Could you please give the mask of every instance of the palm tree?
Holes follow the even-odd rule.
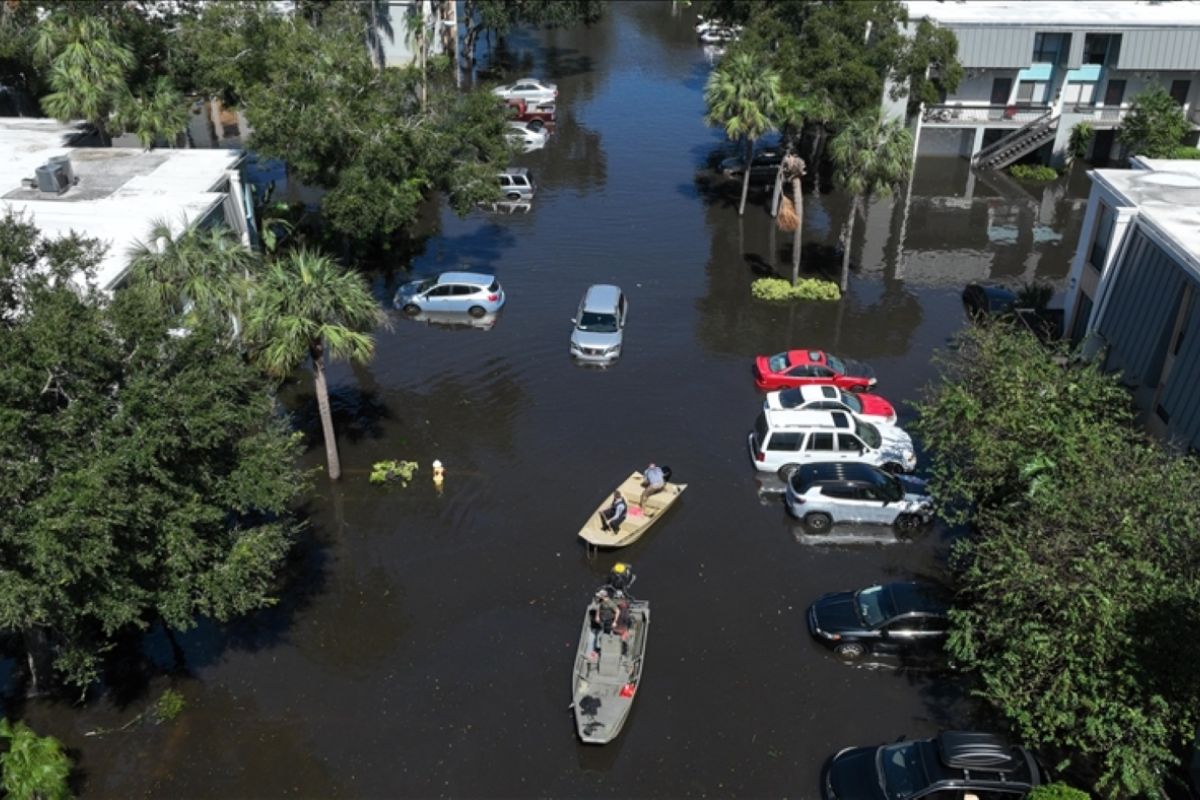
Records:
[[[343,358],[362,363],[369,361],[374,351],[373,329],[388,322],[361,275],[343,268],[327,256],[302,247],[271,264],[255,285],[247,321],[247,336],[258,347],[257,360],[268,372],[279,378],[288,376],[307,359],[311,359],[330,479],[339,479],[341,471],[327,388],[326,358]]]
[[[830,145],[831,157],[835,167],[835,180],[853,199],[844,230],[844,247],[840,286],[843,293],[847,290],[850,255],[855,217],[862,213],[865,201],[870,198],[890,196],[895,187],[907,179],[910,173],[913,139],[911,134],[898,119],[885,119],[880,109],[873,109],[853,121],[833,139]]]
[[[803,200],[802,179],[806,173],[806,162],[793,152],[789,150],[782,162],[781,167],[784,178],[790,182],[792,191],[792,209],[790,215],[780,214],[778,220],[779,227],[783,230],[793,231],[792,256],[792,285],[798,284],[801,258],[803,218]]]
[[[150,293],[160,306],[182,316],[184,324],[191,326],[203,319],[217,319],[225,323],[231,331],[236,332],[248,292],[249,282],[259,265],[258,256],[243,244],[233,231],[220,225],[201,230],[182,222],[182,232],[177,233],[165,219],[153,223],[147,241],[136,242],[128,252],[134,288]]]
[[[99,16],[72,16],[62,23],[48,23],[41,28],[35,44],[35,56],[50,64],[49,83],[52,92],[41,99],[42,107],[47,114],[63,122],[83,118],[95,125],[103,143],[109,144],[109,119],[120,91],[126,90],[126,75],[134,65],[134,56],[131,50],[116,40],[107,22]]]
[[[125,87],[120,90],[115,105],[115,122],[121,129],[134,132],[148,151],[159,138],[167,139],[169,145],[187,126],[188,113],[184,99],[168,77],[162,76],[156,80],[152,93],[146,96],[135,96]]]
[[[423,113],[427,105],[427,68],[429,24],[426,18],[427,7],[424,1],[411,4],[405,18],[406,36],[407,41],[416,51],[417,63],[420,73],[420,108]]]
[[[739,216],[744,214],[755,142],[761,136],[775,127],[773,118],[779,97],[780,77],[756,56],[750,53],[738,53],[725,59],[709,78],[705,91],[705,99],[708,110],[705,120],[707,124],[722,128],[729,139],[745,141],[745,166]]]

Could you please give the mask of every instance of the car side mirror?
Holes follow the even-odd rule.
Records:
[[[577,325],[577,319],[572,317],[570,321],[572,325]]]

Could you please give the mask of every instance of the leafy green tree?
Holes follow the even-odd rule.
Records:
[[[1003,713],[1023,740],[1076,755],[1087,773],[1099,775],[1096,791],[1106,797],[1159,796],[1176,748],[1192,739],[1200,700],[1200,681],[1193,668],[1200,648],[1182,633],[1200,622],[1200,510],[1194,500],[1200,488],[1200,469],[1194,459],[1170,455],[1134,429],[1129,397],[1113,376],[1069,361],[1065,351],[1044,348],[1031,333],[1000,323],[966,330],[943,359],[943,375],[919,410],[918,428],[932,457],[932,493],[942,514],[951,520],[969,522],[975,534],[957,543],[952,554],[956,592],[948,649],[957,662],[978,676],[977,694]]]
[[[374,352],[373,329],[386,324],[386,318],[362,276],[340,266],[326,255],[303,248],[290,252],[270,265],[255,287],[247,324],[247,337],[257,345],[257,360],[267,371],[281,379],[290,375],[305,361],[311,360],[330,478],[336,480],[342,474],[329,402],[326,372],[327,359],[346,359],[361,363],[368,363]]]
[[[1036,787],[1030,794],[1028,800],[1089,800],[1089,795],[1085,792],[1071,787],[1065,784],[1056,782],[1056,783]]]
[[[229,332],[236,331],[252,278],[259,266],[259,257],[242,244],[234,232],[222,225],[201,229],[189,226],[178,232],[164,219],[154,223],[147,239],[134,245],[129,253],[133,290],[147,292],[155,303],[168,313],[181,316],[185,325],[191,328],[208,321]]]
[[[126,89],[127,72],[134,66],[134,53],[116,37],[107,21],[101,17],[83,16],[51,17],[40,28],[34,51],[42,61],[49,64],[48,83],[53,92],[42,98],[42,106],[46,113],[64,122],[80,118],[85,119],[95,126],[102,141],[106,144],[110,141],[111,117],[122,91]]]
[[[104,252],[97,243],[78,239],[42,240],[33,225],[11,214],[0,219],[0,357],[6,365],[0,386],[0,627],[24,638],[33,692],[44,690],[52,671],[81,690],[96,679],[119,634],[161,622],[169,629],[186,630],[202,615],[223,621],[273,603],[276,576],[296,530],[289,508],[304,484],[296,464],[299,443],[277,414],[265,378],[207,324],[181,337],[171,332],[177,321],[141,292],[121,292],[110,300],[93,289],[88,277]]]
[[[463,50],[469,68],[473,68],[479,35],[488,32],[501,36],[518,26],[553,28],[579,24],[589,25],[601,19],[605,5],[604,0],[465,0],[463,17],[466,27]]]
[[[1132,155],[1140,155],[1152,158],[1170,158],[1175,150],[1182,142],[1190,127],[1180,105],[1159,85],[1134,97],[1129,113],[1122,121],[1117,133],[1118,142]]]
[[[58,741],[50,736],[39,736],[23,722],[10,723],[7,718],[0,721],[0,737],[8,741],[8,750],[0,755],[0,782],[7,796],[16,800],[65,800],[71,797],[69,782],[71,763]]]
[[[844,294],[848,285],[849,265],[855,220],[864,210],[865,204],[871,197],[889,197],[897,185],[908,179],[911,166],[913,139],[911,134],[898,119],[885,119],[877,107],[851,122],[831,141],[830,152],[835,168],[835,180],[852,198],[851,208],[845,224],[843,237],[844,245],[840,287]]]
[[[775,128],[773,117],[780,98],[779,76],[765,66],[761,60],[748,53],[741,53],[724,59],[710,77],[705,89],[705,100],[707,107],[706,124],[722,128],[728,139],[744,142],[745,164],[739,214],[743,215],[747,197],[755,141],[767,132]]]
[[[118,90],[114,111],[115,124],[122,130],[133,132],[146,149],[151,149],[158,140],[165,139],[171,147],[175,140],[187,127],[188,105],[182,95],[175,88],[169,77],[161,76],[155,82],[151,91],[143,95],[134,95],[126,86]]]

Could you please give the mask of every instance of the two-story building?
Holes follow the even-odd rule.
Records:
[[[1121,372],[1123,383],[1130,388],[1147,429],[1189,450],[1200,450],[1200,319],[1196,309],[1200,293],[1200,162],[1134,158],[1130,170],[1095,170],[1085,218],[1072,266],[1064,312],[1065,330],[1087,356],[1101,358],[1104,369]]]
[[[1037,0],[972,0],[968,2],[906,0],[911,26],[924,19],[955,32],[964,78],[954,93],[925,108],[915,121],[920,153],[966,155],[978,167],[1001,168],[1039,150],[1052,164],[1062,161],[1074,125],[1086,121],[1097,131],[1089,158],[1098,163],[1118,156],[1113,137],[1136,95],[1158,85],[1175,97],[1195,130],[1200,132],[1200,1],[1117,0],[1065,2]]]

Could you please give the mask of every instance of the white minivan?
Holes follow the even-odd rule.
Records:
[[[581,302],[576,316],[572,319],[573,329],[570,341],[570,354],[579,361],[600,364],[610,364],[620,356],[623,342],[623,329],[626,322],[628,304],[620,288],[613,285],[599,284],[589,287]]]
[[[911,472],[917,465],[911,437],[898,426],[870,423],[842,411],[769,409],[761,411],[748,438],[750,457],[758,471],[775,472],[786,478],[795,466],[808,462],[850,461],[868,463],[893,472]]]

